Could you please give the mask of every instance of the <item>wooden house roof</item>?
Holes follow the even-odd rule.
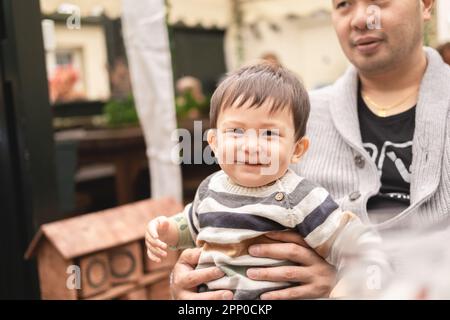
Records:
[[[147,222],[152,218],[159,215],[164,215],[168,216],[182,211],[182,205],[170,198],[165,198],[156,200],[146,200],[110,209],[50,223],[42,225],[39,231],[35,236],[25,254],[25,258],[29,259],[35,254],[38,249],[40,242],[44,237],[49,240],[65,259],[70,259],[138,240],[144,237],[145,229]]]

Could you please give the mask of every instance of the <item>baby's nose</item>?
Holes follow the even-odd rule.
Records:
[[[258,153],[260,148],[259,144],[258,137],[247,136],[243,144],[243,150],[248,153],[252,154],[254,153]]]

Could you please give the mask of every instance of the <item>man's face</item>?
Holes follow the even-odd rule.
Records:
[[[424,3],[420,0],[332,0],[333,6],[332,16],[334,27],[344,52],[350,61],[362,72],[373,73],[387,71],[403,61],[413,52],[422,47],[423,27],[424,20],[430,19],[430,11],[424,8]],[[434,1],[428,0],[427,4]]]

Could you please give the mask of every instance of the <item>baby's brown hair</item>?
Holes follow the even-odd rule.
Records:
[[[266,62],[260,63],[246,66],[228,74],[219,85],[215,91],[211,99],[210,112],[210,120],[211,128],[217,128],[217,120],[220,112],[224,109],[236,104],[239,108],[249,101],[251,101],[251,107],[260,107],[266,100],[272,100],[271,112],[275,112],[287,107],[291,109],[295,128],[295,136],[296,142],[305,135],[306,130],[306,126],[310,111],[310,104],[308,94],[306,90],[302,84],[292,72],[278,64]]]

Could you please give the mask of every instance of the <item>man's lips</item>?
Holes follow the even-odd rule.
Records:
[[[381,43],[382,43],[383,39],[378,37],[366,36],[367,37],[362,37],[358,38],[353,41],[352,42],[353,46],[360,52],[364,54],[370,54],[375,52],[378,48]]]
[[[382,42],[380,41],[384,40],[378,37],[368,36],[364,36],[366,37],[361,37],[357,38],[353,41],[352,41],[354,46],[360,46],[369,45],[378,42]]]

